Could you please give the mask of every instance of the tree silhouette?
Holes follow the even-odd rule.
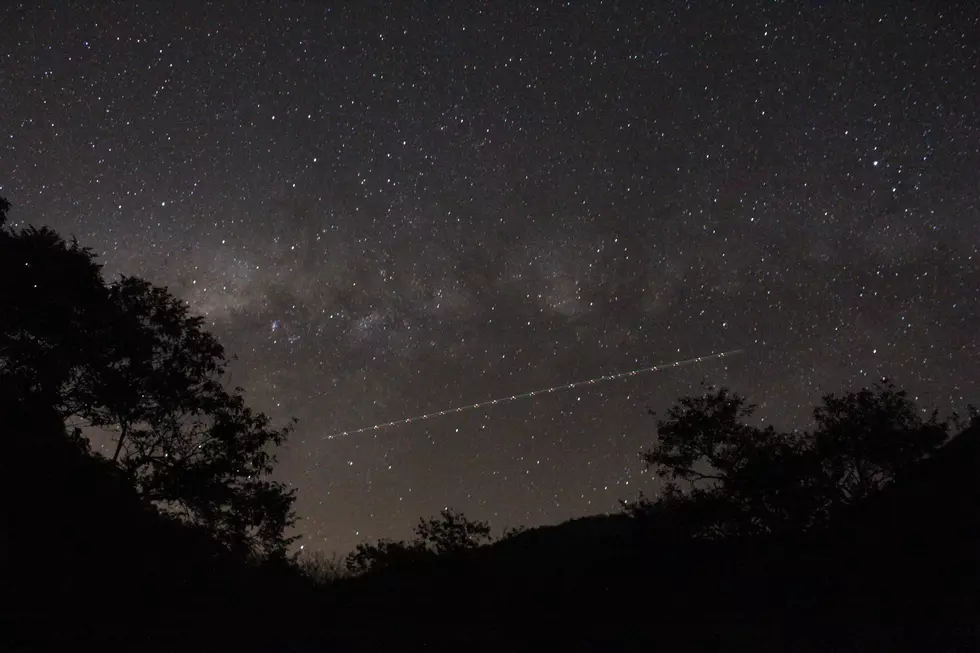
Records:
[[[274,429],[265,415],[247,408],[240,387],[228,392],[221,383],[227,365],[222,347],[203,327],[203,319],[190,314],[188,306],[167,291],[138,278],[123,277],[109,287],[110,310],[102,333],[106,338],[99,350],[103,359],[87,369],[92,371],[74,396],[74,411],[95,426],[112,428],[117,434],[113,457],[128,474],[142,495],[191,521],[207,525],[230,546],[267,554],[282,554],[289,542],[282,534],[295,520],[291,509],[294,491],[267,478],[276,461],[269,449],[284,443],[291,428]]]
[[[813,413],[818,427],[813,437],[816,454],[820,457],[827,480],[837,493],[836,501],[840,503],[854,503],[879,490],[903,471],[934,452],[948,439],[949,424],[939,420],[936,410],[923,420],[920,412],[904,391],[896,390],[892,382],[885,378],[871,390],[865,389],[838,397],[829,393]]]
[[[0,307],[0,370],[9,393],[16,384],[18,393],[30,393],[36,397],[43,396],[53,405],[64,411],[63,398],[71,394],[80,373],[92,352],[91,343],[93,332],[102,328],[102,321],[93,320],[94,314],[103,314],[108,307],[108,296],[92,252],[73,241],[69,243],[51,229],[31,227],[17,231],[5,228],[0,230]]]
[[[397,541],[389,539],[382,539],[374,543],[361,543],[347,557],[345,561],[348,571],[357,574],[383,568],[407,565],[435,555],[444,555],[478,547],[492,541],[491,528],[487,522],[469,520],[462,514],[447,508],[441,511],[438,518],[421,519],[414,530],[416,538],[410,541]]]
[[[345,564],[348,571],[355,575],[386,568],[406,566],[417,562],[430,556],[431,552],[422,544],[416,541],[412,542],[400,541],[383,538],[373,543],[360,543],[345,557]]]
[[[643,498],[626,509],[636,515],[668,511],[684,514],[684,522],[696,536],[715,537],[805,530],[825,523],[834,513],[867,497],[892,481],[896,475],[934,452],[948,437],[948,423],[939,421],[935,412],[924,421],[912,401],[886,380],[872,388],[839,396],[827,395],[814,413],[817,429],[813,432],[780,432],[770,426],[762,428],[746,423],[757,408],[735,392],[709,388],[704,395],[681,398],[658,423],[658,444],[640,454],[645,464],[665,481],[661,497],[655,505]]]
[[[491,528],[487,522],[470,520],[460,513],[447,508],[441,511],[439,518],[421,519],[415,530],[418,540],[423,543],[431,550],[439,554],[450,553],[477,547],[492,541]]]
[[[224,404],[223,387],[219,381],[224,370],[224,351],[212,335],[203,330],[203,319],[189,315],[188,306],[166,291],[138,278],[123,277],[108,288],[109,309],[102,322],[107,325],[98,335],[104,339],[98,346],[99,364],[89,366],[90,372],[73,396],[72,412],[84,415],[93,426],[114,427],[119,433],[112,458],[146,456],[148,434],[167,425],[173,427],[173,414],[207,414]]]
[[[304,551],[297,557],[296,563],[301,573],[318,585],[324,585],[347,576],[348,570],[343,557],[338,554],[328,554],[321,551]]]
[[[273,428],[268,417],[247,407],[240,388],[226,390],[222,382],[226,364],[223,348],[203,327],[203,319],[190,314],[188,306],[164,289],[138,278],[122,277],[107,287],[93,253],[47,229],[0,230],[0,271],[5,281],[0,288],[0,372],[4,388],[15,388],[17,395],[40,397],[67,419],[115,433],[116,441],[112,457],[141,496],[183,520],[206,527],[230,549],[265,555],[282,555],[291,541],[283,533],[294,521],[294,491],[268,478],[276,461],[270,449],[284,443],[292,427]]]

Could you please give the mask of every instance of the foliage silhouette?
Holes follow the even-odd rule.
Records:
[[[3,282],[0,289],[0,356],[0,371],[9,389],[16,387],[18,392],[42,396],[52,405],[64,410],[65,397],[73,392],[79,373],[85,366],[92,351],[91,342],[93,331],[101,331],[102,323],[92,318],[108,309],[107,294],[92,252],[73,241],[69,243],[51,229],[29,227],[21,230],[0,229],[0,272]]]
[[[265,414],[253,412],[245,403],[241,388],[228,391],[222,384],[226,361],[222,346],[204,328],[203,318],[191,315],[187,306],[164,289],[137,278],[123,277],[106,286],[93,253],[47,229],[0,229],[0,273],[6,281],[0,288],[0,370],[4,385],[21,396],[41,397],[66,419],[115,434],[116,443],[112,457],[140,495],[184,521],[204,526],[228,547],[247,554],[283,556],[292,540],[284,533],[294,522],[294,491],[269,478],[276,461],[271,449],[284,443],[292,427],[274,428]]]
[[[295,562],[300,572],[319,586],[323,586],[347,577],[349,574],[344,557],[338,554],[328,554],[322,551],[302,551],[296,558]]]
[[[441,511],[438,518],[421,519],[415,530],[418,540],[426,545],[429,549],[438,554],[443,554],[456,552],[477,547],[492,541],[491,528],[487,522],[467,519],[464,515],[447,508]]]
[[[418,542],[397,541],[387,538],[383,538],[373,543],[360,543],[345,557],[345,564],[349,573],[357,575],[386,568],[399,567],[414,564],[431,556],[431,552],[422,544]]]
[[[417,537],[411,541],[398,541],[382,539],[374,543],[361,543],[346,557],[346,566],[351,573],[359,574],[380,569],[413,564],[437,555],[445,555],[479,547],[494,540],[488,522],[469,520],[462,514],[447,508],[441,511],[438,518],[421,519],[414,531]]]
[[[645,497],[624,506],[633,515],[650,515],[667,511],[684,516],[684,527],[699,537],[753,536],[770,533],[802,531],[825,525],[834,514],[882,489],[899,474],[932,454],[948,439],[950,421],[940,421],[935,411],[924,421],[914,403],[886,379],[871,388],[841,396],[827,394],[814,412],[815,432],[780,432],[771,426],[761,428],[747,423],[757,408],[726,388],[709,389],[702,395],[681,398],[657,424],[659,437],[656,446],[640,454],[643,462],[665,481],[660,499],[654,503]]]
[[[838,397],[828,393],[813,414],[818,428],[813,435],[815,452],[822,462],[824,475],[836,493],[835,501],[840,504],[853,504],[880,490],[904,471],[933,453],[948,439],[950,423],[939,419],[937,411],[933,411],[925,421],[905,391],[896,390],[892,382],[885,379],[871,390],[865,389]]]

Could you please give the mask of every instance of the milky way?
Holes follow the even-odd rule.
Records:
[[[502,527],[539,524],[618,509],[618,501],[657,488],[636,455],[656,434],[648,409],[661,410],[703,382],[729,385],[759,404],[759,420],[802,427],[821,393],[855,389],[887,374],[928,406],[948,410],[979,401],[980,169],[978,10],[969,3],[742,2],[736,3],[393,3],[396,8],[308,3],[72,3],[4,3],[0,16],[0,193],[13,203],[12,222],[50,225],[101,252],[107,275],[138,274],[165,285],[203,315],[235,359],[231,381],[274,418],[301,420],[280,464],[280,475],[298,488],[305,547],[343,552],[364,539],[405,536],[417,519],[449,506]],[[627,380],[334,440],[326,435],[606,373],[741,348],[743,355]]]

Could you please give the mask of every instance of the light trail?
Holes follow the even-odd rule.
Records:
[[[710,360],[733,356],[744,352],[743,348],[730,351],[717,353],[630,371],[621,373],[598,377],[586,380],[479,402],[468,405],[457,407],[365,427],[324,436],[320,439],[333,439],[392,427],[501,404],[529,398],[544,394],[548,394],[607,381],[611,381],[670,368],[674,368],[701,363]]]

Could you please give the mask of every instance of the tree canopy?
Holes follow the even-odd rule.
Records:
[[[664,483],[661,498],[655,505],[644,497],[629,508],[635,513],[670,510],[684,512],[695,534],[707,537],[762,534],[791,530],[805,530],[825,524],[832,515],[882,489],[900,474],[938,449],[948,438],[949,422],[940,420],[935,412],[924,418],[913,401],[886,379],[871,388],[839,396],[828,394],[814,411],[815,430],[783,432],[749,423],[757,407],[726,388],[708,388],[704,395],[681,398],[657,424],[658,442],[640,456]]]
[[[270,478],[276,460],[273,449],[286,441],[291,427],[275,428],[268,417],[246,406],[242,388],[225,388],[226,357],[223,348],[204,327],[204,321],[167,290],[142,279],[124,276],[107,284],[93,252],[47,228],[0,229],[0,306],[0,382],[6,392],[48,404],[70,423],[111,433],[115,441],[111,457],[143,499],[187,522],[205,526],[230,549],[265,555],[282,555],[291,541],[284,533],[294,521],[294,491]],[[5,224],[9,203],[0,203],[1,224]]]

